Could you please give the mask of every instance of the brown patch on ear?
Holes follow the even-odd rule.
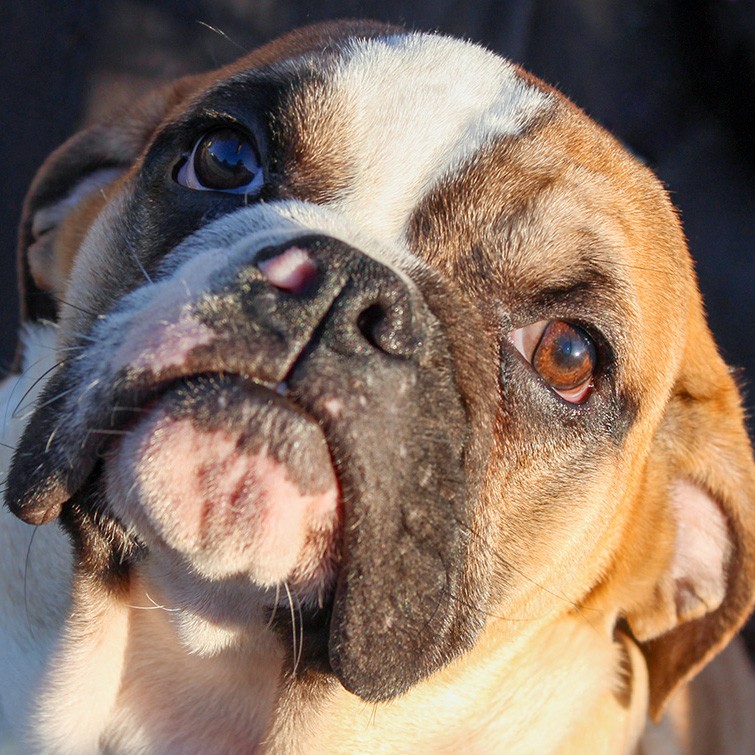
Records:
[[[654,718],[659,718],[669,694],[681,683],[691,677],[728,643],[749,615],[754,601],[755,563],[755,467],[744,421],[740,396],[731,375],[718,354],[702,314],[700,302],[695,302],[681,371],[654,442],[647,478],[665,482],[661,489],[666,516],[674,522],[676,535],[668,562],[651,598],[626,616],[646,658],[650,679],[650,711]]]

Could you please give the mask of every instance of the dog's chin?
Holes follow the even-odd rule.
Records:
[[[318,604],[332,589],[336,573],[341,515],[339,487],[325,438],[316,422],[283,396],[233,377],[199,376],[177,383],[143,409],[143,416],[126,432],[108,455],[105,467],[108,504],[113,514],[150,548],[173,550],[196,573],[211,581],[245,576],[260,587],[294,589],[300,601]]]

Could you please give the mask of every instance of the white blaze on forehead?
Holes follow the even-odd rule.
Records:
[[[390,245],[401,237],[417,201],[440,179],[454,173],[484,145],[498,137],[518,134],[553,101],[550,95],[523,81],[512,64],[478,46],[445,37],[426,35],[406,35],[355,42],[334,75],[333,95],[348,116],[349,152],[354,181],[335,207],[366,232]]]

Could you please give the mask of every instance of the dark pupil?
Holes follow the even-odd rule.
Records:
[[[579,386],[590,377],[596,361],[595,347],[591,340],[580,328],[565,322],[554,321],[546,329],[536,350],[533,363],[538,372],[556,389],[565,390]]]
[[[259,164],[254,150],[248,138],[242,134],[232,129],[224,129],[213,132],[204,138],[197,149],[194,160],[194,168],[197,178],[204,187],[218,190],[241,188],[252,181]]]

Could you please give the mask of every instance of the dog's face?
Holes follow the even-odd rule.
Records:
[[[277,632],[302,667],[322,670],[368,701],[394,697],[473,646],[483,630],[513,637],[528,623],[580,609],[612,626],[619,622],[642,643],[650,667],[653,704],[725,642],[745,616],[751,601],[753,469],[737,391],[710,338],[678,219],[654,177],[563,97],[485,50],[445,38],[348,24],[308,29],[261,49],[220,73],[179,81],[117,120],[76,136],[46,163],[27,200],[21,253],[28,317],[58,319],[60,360],[25,431],[8,478],[8,505],[34,524],[61,518],[75,543],[79,580],[117,595],[135,574],[176,611],[186,643],[221,643],[246,630]],[[195,629],[202,622],[225,630],[213,639]],[[302,615],[291,643],[293,607]]]

